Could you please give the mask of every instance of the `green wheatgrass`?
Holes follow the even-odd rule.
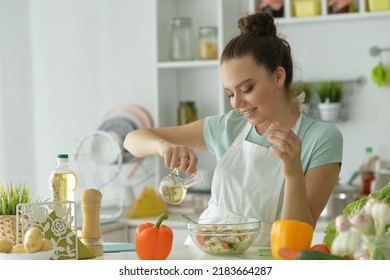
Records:
[[[16,183],[11,182],[5,186],[0,183],[0,215],[16,215],[16,206],[20,203],[30,203],[31,201],[30,192],[26,182],[21,181]]]

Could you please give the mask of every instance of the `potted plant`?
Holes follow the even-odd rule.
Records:
[[[340,82],[330,81],[321,82],[317,87],[316,91],[319,97],[320,101],[318,105],[320,113],[321,119],[325,121],[334,121],[339,118],[341,105],[342,89]]]
[[[310,99],[312,88],[312,84],[307,82],[296,82],[298,83],[294,83],[292,87],[293,91],[297,97],[298,96],[301,95],[304,91],[304,99],[302,103],[303,103],[303,109],[302,107],[303,112],[309,114],[310,112]]]
[[[7,187],[0,183],[0,239],[3,238],[10,240],[15,246],[16,240],[16,208],[19,203],[30,203],[31,201],[30,191],[25,182],[21,182],[15,183],[10,182]],[[21,240],[21,229],[19,226],[19,237]]]

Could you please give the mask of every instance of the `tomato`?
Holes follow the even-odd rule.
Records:
[[[224,249],[228,249],[229,247],[227,242],[222,242],[222,246]]]
[[[199,244],[202,246],[205,244],[205,241],[203,237],[199,235],[197,235],[196,238]]]
[[[301,251],[300,250],[284,248],[279,248],[278,250],[278,254],[281,259],[288,260],[294,260],[298,259],[298,256]]]
[[[313,245],[310,249],[312,250],[328,253],[330,253],[330,249],[324,244],[317,244]]]

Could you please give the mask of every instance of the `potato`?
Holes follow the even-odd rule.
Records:
[[[13,248],[12,242],[6,239],[0,239],[0,253],[8,253],[12,251],[12,246]]]
[[[25,233],[25,238],[26,238],[31,235],[38,236],[38,235],[41,236],[42,234],[42,233],[40,229],[41,228],[36,227],[32,227],[28,229]]]
[[[22,254],[20,253],[26,253],[24,247],[24,245],[22,244],[17,244],[14,246],[13,247],[11,252],[14,253]]]
[[[23,244],[24,244],[24,248],[27,253],[32,253],[36,252],[40,250],[42,246],[42,236],[41,231],[39,228],[35,227],[31,227],[26,231]]]
[[[47,251],[52,250],[53,247],[51,242],[49,242],[51,241],[45,238],[43,238],[42,241],[42,245],[40,249],[40,251]]]

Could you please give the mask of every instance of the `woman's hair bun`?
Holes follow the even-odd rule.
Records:
[[[276,26],[275,26],[273,17],[270,14],[261,12],[259,13],[258,13],[246,16],[239,19],[238,25],[241,34],[248,34],[253,33],[257,35],[272,35],[276,36]]]

